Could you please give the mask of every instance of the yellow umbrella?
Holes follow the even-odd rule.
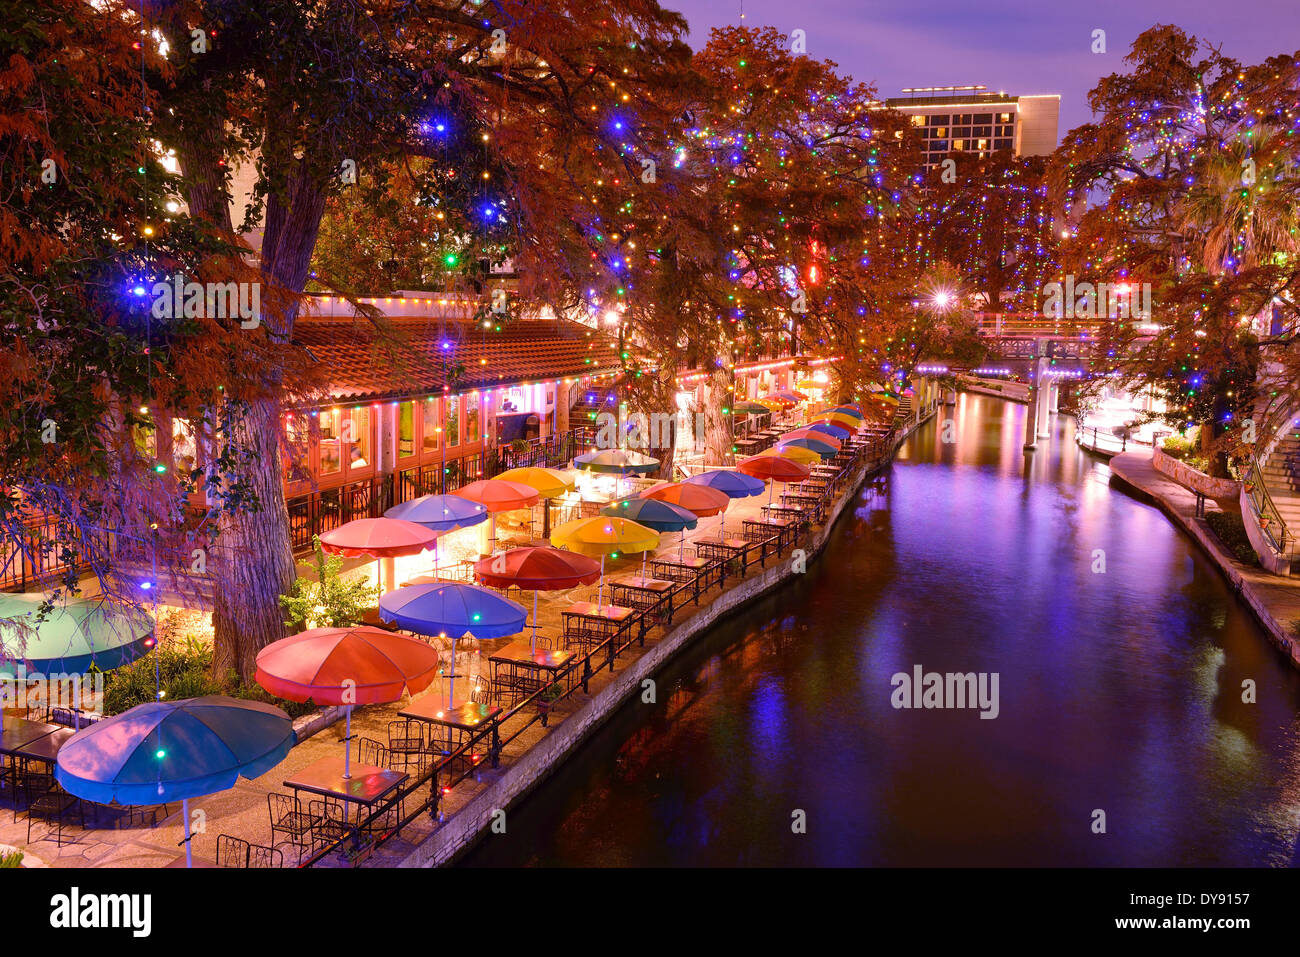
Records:
[[[755,400],[757,404],[762,405],[773,411],[780,411],[788,407],[789,403],[787,403],[776,400],[764,398],[760,398]]]
[[[517,482],[535,489],[543,501],[544,519],[542,537],[547,537],[550,531],[549,512],[549,500],[561,496],[574,489],[574,483],[557,470],[541,467],[518,467],[504,472],[494,477],[504,480]]]
[[[498,479],[517,482],[528,486],[536,490],[541,498],[546,499],[556,498],[574,489],[574,483],[557,470],[540,467],[520,467],[508,470],[494,477]]]
[[[821,421],[840,426],[851,432],[856,432],[861,425],[861,421],[843,413],[829,412],[825,412],[815,417],[811,422]]]
[[[798,446],[785,446],[783,447],[772,447],[757,454],[761,456],[778,456],[802,464],[821,462],[821,456],[816,452],[810,449]]]
[[[552,545],[601,559],[601,582],[598,598],[598,610],[603,603],[603,581],[604,563],[607,556],[648,551],[657,547],[660,539],[659,533],[630,519],[608,516],[594,516],[565,522],[551,533],[550,540]]]
[[[814,379],[805,378],[797,381],[796,387],[802,390],[807,389],[823,390],[829,387],[829,383]]]

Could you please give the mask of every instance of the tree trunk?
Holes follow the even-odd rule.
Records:
[[[718,339],[716,359],[720,362],[714,369],[709,378],[708,398],[705,410],[706,422],[706,465],[730,465],[734,461],[733,450],[732,415],[722,412],[723,408],[730,409],[733,401],[734,374],[732,359],[732,345],[728,340]]]
[[[253,405],[230,440],[254,452],[255,467],[248,477],[259,504],[258,511],[219,512],[215,553],[208,569],[214,582],[214,672],[219,677],[233,669],[243,682],[252,679],[257,651],[284,636],[283,613],[278,600],[295,576],[281,466],[281,452],[278,439],[280,408],[276,400],[264,400]]]
[[[232,441],[254,452],[248,479],[256,493],[259,509],[221,515],[217,548],[220,558],[212,572],[214,591],[214,666],[219,676],[232,667],[243,682],[252,681],[256,654],[263,646],[284,636],[283,613],[277,598],[288,589],[295,575],[281,462],[281,408],[278,398],[254,403]],[[274,193],[268,198],[262,256],[262,279],[276,294],[293,294],[283,307],[270,310],[263,318],[269,335],[280,342],[290,339],[300,304],[297,295],[304,289],[326,201],[325,185],[313,179],[301,164],[295,164],[282,194]],[[272,295],[272,302],[284,302],[282,295]]]

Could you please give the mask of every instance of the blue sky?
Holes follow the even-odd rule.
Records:
[[[902,87],[977,84],[1018,94],[1058,93],[1062,95],[1060,134],[1091,119],[1086,96],[1099,77],[1124,70],[1123,60],[1134,37],[1156,23],[1172,23],[1223,48],[1225,53],[1247,63],[1300,50],[1300,0],[933,0],[799,0],[661,0],[663,6],[681,11],[692,25],[691,45],[704,45],[711,27],[742,22],[750,26],[772,25],[788,35],[794,28],[805,30],[809,55],[837,62],[842,72],[875,86],[883,97],[896,96]],[[1098,28],[1106,31],[1106,54],[1091,53],[1092,33]]]

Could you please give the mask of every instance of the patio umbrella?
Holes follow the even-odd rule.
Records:
[[[596,582],[600,576],[600,564],[587,556],[546,546],[538,546],[514,549],[476,563],[474,567],[475,578],[481,584],[499,588],[514,587],[534,592],[534,606],[530,649],[535,651],[538,591],[543,590],[561,590]]]
[[[380,597],[380,615],[383,620],[424,635],[449,637],[452,641],[452,654],[448,690],[448,707],[455,707],[454,690],[457,639],[468,634],[480,639],[497,638],[521,632],[528,618],[524,606],[477,585],[457,583],[434,583],[405,587]]]
[[[665,482],[657,484],[642,491],[640,498],[661,500],[678,506],[701,517],[714,516],[726,510],[732,496],[723,491],[706,484],[686,482],[672,483]]]
[[[849,405],[840,405],[825,411],[832,413],[847,415],[860,421],[866,419],[860,410],[853,406]]]
[[[797,403],[781,400],[769,396],[760,398],[756,400],[757,404],[764,406],[769,411],[780,411],[791,407]]]
[[[353,520],[321,534],[320,539],[322,550],[327,553],[350,557],[366,556],[381,561],[381,586],[393,587],[395,575],[393,558],[414,555],[433,547],[440,532],[410,521],[384,517]]]
[[[232,788],[240,775],[250,779],[262,775],[281,762],[297,742],[291,719],[284,711],[266,703],[217,695],[182,700],[146,702],[73,734],[57,752],[55,778],[64,789],[77,797],[103,804],[142,805],[165,803],[179,798],[182,802],[187,866],[193,866],[188,799]]]
[[[677,505],[701,517],[706,517],[723,514],[730,503],[732,497],[720,490],[696,483],[686,483],[662,482],[642,491],[641,497],[657,499]],[[725,517],[719,521],[719,539],[724,535]],[[684,543],[679,550],[679,555],[684,548]]]
[[[565,522],[551,533],[551,544],[590,556],[599,556],[601,561],[601,576],[598,594],[598,608],[603,607],[603,576],[606,556],[616,557],[620,553],[629,553],[643,552],[657,547],[660,539],[659,533],[632,520],[616,517],[594,516]]]
[[[810,448],[798,444],[798,439],[788,444],[779,443],[775,446],[760,453],[755,457],[772,456],[782,457],[798,463],[810,464],[819,462],[822,457],[821,453]]]
[[[102,596],[55,602],[45,620],[37,620],[40,607],[48,597],[39,593],[0,594],[0,672],[4,671],[6,661],[23,665],[29,673],[44,672],[84,673],[93,665],[101,671],[113,670],[138,658],[154,646],[154,620],[147,612],[112,602]]]
[[[756,415],[767,414],[772,411],[770,408],[757,402],[746,400],[740,400],[735,403],[732,408],[734,413],[749,415]]]
[[[436,677],[438,665],[437,650],[420,640],[371,627],[359,626],[311,629],[266,645],[256,656],[255,682],[273,695],[293,701],[346,706],[345,759],[344,778],[350,777],[351,718],[353,706],[396,701],[406,692],[414,695],[428,686]]]
[[[683,484],[705,486],[722,492],[732,498],[748,497],[760,494],[764,489],[764,483],[744,473],[731,470],[709,470],[689,477],[683,480]]]
[[[661,499],[641,497],[612,503],[601,510],[602,515],[626,518],[659,532],[679,531],[679,555],[683,548],[684,530],[695,528],[698,523],[697,514],[683,507]],[[645,575],[646,552],[642,552],[643,558],[642,576]]]
[[[799,439],[806,439],[830,447],[837,452],[842,448],[842,441],[824,432],[805,427],[792,430],[782,435],[778,441],[782,443]]]
[[[844,428],[852,432],[857,430],[861,423],[856,419],[844,413],[828,412],[819,414],[809,422],[824,422]]]
[[[851,437],[852,433],[851,431],[838,425],[825,422],[815,421],[804,427],[802,431],[809,431],[827,435],[841,442]]]
[[[562,473],[556,470],[542,467],[521,467],[508,470],[497,476],[498,480],[514,481],[528,486],[536,490],[542,501],[544,511],[543,538],[549,537],[550,526],[549,515],[549,500],[557,498],[574,489],[574,483]]]
[[[834,458],[838,451],[838,442],[833,445],[829,442],[824,442],[812,437],[791,437],[787,435],[778,440],[776,448],[782,455],[786,454],[786,450],[796,449],[810,451],[823,459]]]
[[[771,394],[775,398],[791,402],[792,404],[796,404],[809,398],[806,394],[794,390],[787,389],[783,390],[779,390]]]
[[[631,474],[648,474],[658,469],[660,464],[659,459],[631,450],[617,449],[607,449],[588,453],[575,457],[574,464],[576,468],[598,473],[626,475]]]
[[[450,494],[479,503],[486,507],[490,515],[489,544],[495,546],[495,517],[497,513],[531,507],[538,502],[540,497],[536,489],[519,482],[499,479],[488,479],[476,481],[456,490]]]
[[[756,478],[771,480],[773,484],[769,488],[769,506],[771,503],[775,482],[779,481],[786,483],[807,478],[811,473],[807,466],[775,454],[770,454],[773,450],[767,450],[767,454],[761,454],[741,460],[737,465],[737,469]]]
[[[444,495],[433,494],[422,496],[391,507],[385,511],[385,517],[412,522],[440,532],[447,532],[475,525],[488,519],[488,510],[484,505],[461,496],[452,494]]]

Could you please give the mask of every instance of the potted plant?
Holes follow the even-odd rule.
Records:
[[[296,631],[317,627],[344,627],[360,624],[367,609],[374,607],[378,599],[380,589],[359,578],[345,579],[339,575],[345,560],[340,556],[325,556],[318,537],[314,537],[316,579],[299,577],[291,584],[289,594],[278,596],[286,616],[285,624]]]
[[[540,693],[535,703],[542,720],[542,725],[546,727],[549,715],[555,708],[563,692],[561,685],[557,682],[553,682],[545,687]]]

